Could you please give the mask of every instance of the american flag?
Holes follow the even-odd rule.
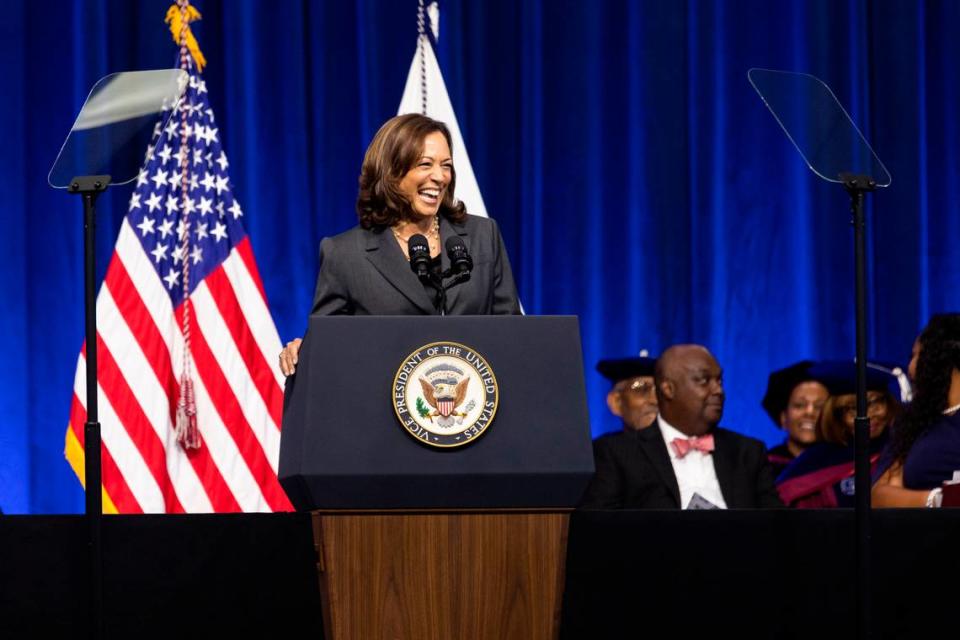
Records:
[[[99,408],[103,445],[102,458],[104,509],[106,513],[271,511],[292,509],[277,479],[282,402],[282,375],[273,363],[281,346],[243,222],[244,213],[235,195],[205,83],[189,62],[189,87],[165,125],[158,121],[97,300],[99,377]],[[83,482],[83,427],[85,420],[85,344],[78,358],[65,455]],[[200,440],[197,448],[186,447],[176,438],[175,423],[185,366],[193,387]]]

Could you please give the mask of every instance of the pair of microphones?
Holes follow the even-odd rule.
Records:
[[[466,280],[473,268],[473,261],[463,240],[457,234],[446,239],[445,246],[451,267],[440,275],[441,280],[452,277],[458,278],[458,282]],[[408,239],[408,252],[411,269],[421,279],[430,279],[433,275],[430,271],[430,250],[427,238],[421,234],[415,234]]]
[[[421,234],[415,234],[408,239],[408,253],[411,268],[421,281],[432,283],[437,292],[436,305],[442,316],[447,314],[447,291],[453,287],[469,280],[473,265],[473,261],[462,239],[456,235],[449,237],[444,244],[450,263],[450,268],[440,273],[433,272],[430,268],[430,250],[427,238]]]

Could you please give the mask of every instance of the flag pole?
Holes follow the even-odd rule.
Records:
[[[183,260],[183,276],[182,329],[184,340],[183,361],[176,412],[175,429],[177,440],[185,450],[195,450],[202,446],[197,421],[197,412],[193,382],[191,375],[191,311],[190,288],[190,220],[188,211],[184,211],[182,218],[183,234],[181,241]],[[189,56],[191,48],[188,44],[189,23],[200,18],[200,14],[190,5],[189,0],[178,0],[176,5],[179,10],[180,22],[178,34],[175,23],[171,22],[171,31],[180,46],[180,69],[186,73],[189,68]],[[180,184],[182,201],[186,203],[189,193],[189,170],[190,164],[186,152],[188,140],[187,131],[187,110],[184,105],[180,108],[181,124],[181,143]]]
[[[426,52],[425,47],[428,45],[426,33],[426,17],[425,13],[424,0],[418,0],[417,22],[418,32],[418,53],[420,61],[421,108],[421,115],[426,116],[428,111],[427,100]]]

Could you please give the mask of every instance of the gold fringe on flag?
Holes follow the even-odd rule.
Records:
[[[186,45],[197,66],[198,72],[202,72],[204,67],[207,63],[188,24],[202,19],[200,12],[191,5],[187,5],[184,17],[181,7],[175,3],[169,8],[164,21],[169,25],[171,34],[175,43],[181,44],[181,33],[183,33]]]

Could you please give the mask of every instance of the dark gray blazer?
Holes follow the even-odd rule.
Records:
[[[312,313],[323,315],[438,315],[432,299],[412,270],[398,243],[389,229],[378,231],[366,230],[358,226],[334,237],[324,238],[320,245],[320,267]],[[492,219],[469,215],[462,224],[454,224],[440,217],[440,234],[442,243],[453,233],[462,238],[474,262],[470,280],[455,286],[447,293],[447,314],[454,315],[520,314],[520,308],[513,276],[498,227]],[[449,260],[444,250],[442,254],[442,269],[449,269]]]
[[[581,508],[594,509],[679,509],[681,505],[678,483],[658,423],[645,429],[602,436],[594,440],[594,449],[596,472],[581,502]],[[715,449],[712,455],[719,485],[728,508],[761,508],[782,507],[767,458],[766,446],[760,441],[719,427],[713,429]]]

